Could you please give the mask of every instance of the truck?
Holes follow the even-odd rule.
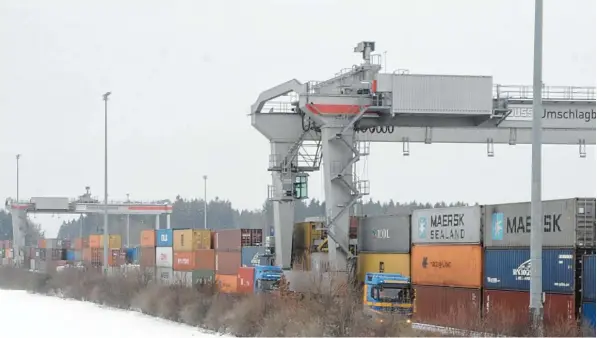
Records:
[[[246,293],[253,293],[257,294],[262,293],[270,293],[278,290],[280,281],[284,271],[278,266],[264,265],[257,265],[252,267],[243,267],[239,268],[238,279],[239,291]]]
[[[390,273],[373,273],[369,272],[365,274],[363,290],[364,309],[367,314],[380,321],[384,321],[381,315],[388,312],[397,313],[404,316],[407,323],[411,323],[414,295],[410,278],[400,274]]]

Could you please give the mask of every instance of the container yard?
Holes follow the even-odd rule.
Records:
[[[531,203],[509,203],[509,204],[415,210],[411,215],[354,218],[351,245],[357,256],[357,280],[364,289],[364,304],[375,304],[389,278],[399,279],[404,283],[399,290],[412,290],[412,298],[390,298],[404,309],[411,309],[414,322],[468,329],[480,324],[510,322],[523,328],[529,324],[528,317],[530,273],[529,235],[527,229]],[[161,283],[191,286],[215,283],[221,293],[247,293],[275,291],[283,271],[272,264],[273,238],[264,236],[261,229],[230,229],[222,230],[194,229],[141,230],[139,246],[123,248],[120,236],[109,235],[109,265],[113,268],[135,263],[143,273]],[[551,326],[577,320],[595,325],[595,199],[576,199],[545,201],[545,228],[546,244],[543,250],[543,282],[545,323]],[[292,290],[302,292],[313,287],[313,280],[325,275],[331,289],[337,280],[346,280],[347,276],[327,272],[327,231],[323,222],[313,220],[294,224],[293,253],[296,262],[293,270],[284,272]],[[67,264],[81,264],[98,267],[103,263],[103,236],[91,235],[87,238],[39,240],[36,247],[27,248],[28,269],[42,271],[52,271]],[[10,241],[1,241],[2,265],[10,265],[13,255]]]

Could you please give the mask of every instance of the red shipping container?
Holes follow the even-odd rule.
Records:
[[[216,251],[215,258],[215,268],[216,274],[225,275],[234,275],[236,276],[238,272],[238,268],[242,266],[241,261],[241,251],[228,251],[220,252]]]
[[[481,311],[482,295],[480,289],[466,288],[459,288],[440,286],[419,286],[414,286],[415,297],[413,309],[413,316],[415,321],[423,323],[472,330],[478,327],[477,325],[481,323]]]
[[[529,292],[494,290],[484,290],[484,314],[485,320],[488,326],[495,329],[510,328],[514,334],[518,333],[522,334],[527,332],[530,324],[529,315],[529,302],[530,296]],[[556,294],[545,294],[544,305],[544,320],[547,327],[556,328],[560,328],[575,324],[576,305],[574,295]]]
[[[213,249],[202,249],[188,252],[175,251],[173,258],[173,267],[175,271],[183,271],[206,270],[214,270],[215,266],[215,253]]]
[[[227,229],[216,231],[214,237],[214,249],[221,251],[239,251],[244,246],[260,246],[263,242],[263,235],[261,229]]]
[[[83,248],[83,239],[81,238],[76,238],[74,241],[73,246],[75,250],[82,250]]]
[[[238,293],[245,293],[249,294],[254,292],[254,267],[239,267],[238,270],[237,283],[238,281],[237,288]]]
[[[156,248],[154,247],[142,247],[140,248],[139,257],[139,263],[141,267],[146,268],[151,268],[155,267],[156,263]]]

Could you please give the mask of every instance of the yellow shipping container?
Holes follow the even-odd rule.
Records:
[[[410,276],[410,254],[393,254],[371,253],[360,253],[358,256],[358,280],[363,282],[364,280],[365,273],[370,272],[374,273],[378,272],[387,273],[398,273],[406,276]]]
[[[193,251],[203,249],[211,249],[211,230],[201,230],[188,229],[184,230],[173,230],[173,247],[174,251]]]
[[[112,249],[118,249],[122,248],[122,240],[120,235],[109,235],[109,248]],[[104,246],[104,236],[102,235],[97,235],[99,239],[99,248],[103,248]],[[91,242],[91,237],[90,240]]]

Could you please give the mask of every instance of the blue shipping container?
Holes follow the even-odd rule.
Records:
[[[159,247],[172,247],[173,245],[173,231],[170,229],[158,229],[160,230],[156,230],[156,246]]]
[[[596,264],[595,255],[588,255],[583,257],[582,288],[583,300],[595,302],[596,298]]]
[[[244,267],[252,267],[258,265],[265,265],[266,259],[260,256],[265,254],[265,247],[253,246],[241,247],[241,265]]]
[[[126,251],[126,261],[130,263],[134,264],[138,263],[139,252],[139,248],[137,247],[133,248],[127,248]]]
[[[486,249],[484,253],[484,287],[488,289],[505,290],[530,291],[530,249],[512,249]],[[573,249],[544,249],[542,255],[543,291],[555,293],[574,293],[575,257]]]
[[[69,261],[75,261],[75,251],[73,250],[67,250],[66,253],[66,260]]]
[[[582,305],[582,318],[594,328],[595,328],[596,324],[596,309],[595,302],[584,302]]]

